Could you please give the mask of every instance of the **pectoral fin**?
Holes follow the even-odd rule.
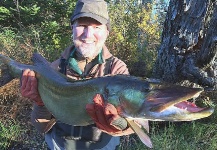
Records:
[[[138,136],[143,143],[150,148],[153,148],[151,140],[148,135],[144,133],[144,132],[133,120],[127,119],[126,119],[129,125]]]
[[[138,119],[134,119],[135,122],[139,124],[145,129],[146,129],[147,133],[149,133],[149,124],[148,120]]]

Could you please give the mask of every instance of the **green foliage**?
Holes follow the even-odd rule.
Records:
[[[5,27],[4,27],[2,29],[1,27],[0,38],[1,43],[0,41],[1,47],[2,47],[6,45],[13,45],[16,43],[12,42],[16,35],[16,33],[12,30],[9,29]]]
[[[123,60],[128,64],[130,71],[132,75],[137,75],[141,76],[141,72],[146,72],[142,74],[145,76],[150,76],[153,65],[155,61],[156,55],[156,50],[160,43],[161,26],[159,22],[159,17],[157,13],[153,13],[153,8],[154,3],[136,4],[134,0],[129,0],[125,1],[121,1],[114,4],[110,3],[110,14],[112,26],[112,30],[108,42],[109,47],[113,54],[114,54]],[[140,70],[134,70],[139,67],[134,65],[139,63],[144,65],[142,65]]]
[[[8,9],[4,7],[0,7],[0,21],[3,20],[5,20],[11,15],[9,10]]]
[[[0,123],[0,148],[1,150],[6,149],[4,150],[9,149],[9,147],[13,142],[19,135],[21,131],[20,127],[21,126],[15,123],[17,122],[12,121],[10,122],[6,125],[1,122]]]
[[[2,14],[0,18],[1,26],[9,28],[18,36],[28,35],[27,38],[23,38],[29,41],[33,47],[31,50],[43,52],[44,56],[51,60],[55,60],[64,49],[71,44],[71,36],[70,17],[75,6],[76,0],[64,1],[59,0],[55,1],[50,0],[44,1],[40,0],[36,1],[31,0],[27,1],[22,1],[17,0],[13,1],[1,1],[0,14]],[[154,17],[152,9],[153,4],[147,3],[145,5],[137,3],[133,0],[125,1],[114,1],[116,2],[109,1],[109,7],[112,29],[107,44],[112,53],[126,62],[134,74],[138,73],[132,69],[134,64],[137,62],[145,63],[144,69],[145,67],[146,75],[150,74],[156,55],[156,49],[159,44],[160,34],[159,24],[157,14]]]
[[[33,45],[33,41],[31,41],[32,34],[28,34],[28,32],[19,32],[12,28],[11,28],[4,27],[0,29],[2,30],[0,33],[0,43],[1,49],[0,47],[1,53],[2,53],[14,59],[24,63],[29,63],[32,53],[33,52],[35,48]]]
[[[20,1],[6,1],[0,2],[3,5],[0,8],[0,13],[3,12],[5,13],[0,17],[0,23],[3,29],[8,28],[7,32],[13,32],[16,38],[14,38],[12,43],[14,42],[18,44],[19,43],[21,47],[17,46],[11,47],[9,42],[7,43],[6,37],[7,37],[6,33],[2,30],[4,36],[0,37],[2,39],[4,39],[4,47],[7,47],[7,50],[12,51],[15,49],[22,49],[22,45],[28,46],[32,45],[32,48],[28,47],[29,51],[31,51],[27,53],[30,54],[34,51],[43,52],[41,53],[51,61],[59,57],[60,52],[64,50],[67,46],[71,44],[71,36],[70,17],[73,11],[75,4],[75,0],[67,1],[66,2],[62,1],[54,1],[50,0],[44,1],[41,0],[37,1]],[[24,49],[24,52],[28,49]],[[22,41],[15,41],[20,40]]]

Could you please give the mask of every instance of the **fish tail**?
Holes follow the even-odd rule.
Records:
[[[11,61],[11,59],[10,58],[0,54],[0,86],[2,86],[8,83],[15,78],[10,74],[9,69],[9,65],[8,65]]]
[[[34,67],[30,65],[21,64],[17,62],[6,56],[0,54],[0,86],[2,86],[6,84],[12,80],[12,79],[17,78],[21,78],[23,71],[23,70],[28,69],[34,69]]]

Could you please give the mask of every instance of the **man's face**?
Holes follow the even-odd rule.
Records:
[[[109,32],[106,25],[103,25],[97,21],[91,18],[85,17],[81,17],[83,18],[80,18],[74,23],[72,27],[73,29],[73,41],[76,48],[77,48],[77,52],[78,52],[84,57],[92,59],[96,57],[99,53],[106,40],[109,33]]]

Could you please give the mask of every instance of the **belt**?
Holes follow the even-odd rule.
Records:
[[[102,131],[98,129],[95,125],[82,126],[73,126],[61,123],[57,123],[55,126],[56,132],[56,134],[60,136],[65,139],[70,140],[81,140],[88,141],[97,142],[101,140]]]

